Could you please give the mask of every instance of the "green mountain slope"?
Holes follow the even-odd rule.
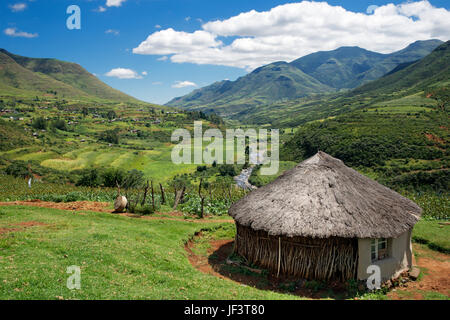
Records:
[[[309,75],[285,62],[277,62],[258,68],[249,74],[234,81],[224,81],[215,83],[207,87],[199,89],[183,97],[173,99],[166,105],[180,107],[184,108],[195,109],[199,106],[203,109],[210,109],[221,115],[229,115],[246,109],[252,105],[258,105],[270,103],[285,99],[293,99],[316,93],[329,92],[334,90],[318,81]]]
[[[439,40],[429,40],[427,41],[417,41],[404,49],[390,54],[382,54],[355,47],[344,47],[331,51],[314,53],[298,59],[290,63],[278,62],[261,67],[235,81],[224,81],[196,90],[185,96],[173,99],[166,105],[190,109],[198,109],[208,112],[214,112],[229,118],[238,119],[243,114],[254,113],[255,109],[276,103],[282,105],[288,100],[350,88],[354,88],[362,84],[379,78],[391,71],[401,64],[408,63],[421,59],[443,42]]]
[[[331,51],[314,53],[291,62],[291,64],[327,85],[337,89],[356,88],[362,84],[379,78],[391,71],[400,64],[419,60],[430,53],[443,42],[439,40],[428,40],[426,41],[418,41],[399,51],[389,54],[382,54],[355,47],[342,47],[336,50]]]
[[[410,93],[421,91],[433,86],[448,85],[450,80],[450,41],[441,45],[430,54],[424,58],[396,72],[387,75],[374,82],[368,83],[352,91],[350,96],[358,95],[362,94],[367,95],[388,95],[398,91],[403,91]]]
[[[364,73],[354,84],[360,85],[379,78],[385,75],[394,71],[397,67],[415,62],[421,59],[429,54],[436,48],[444,42],[437,40],[428,40],[426,41],[418,41],[410,45],[404,49],[394,53],[390,54],[382,61],[378,63],[372,68]],[[357,85],[353,85],[353,87],[357,87]]]
[[[449,68],[450,62],[450,42],[446,42],[434,50],[431,54],[416,62],[403,64],[387,75],[377,80],[368,83],[351,91],[300,99],[264,106],[254,107],[233,116],[246,124],[269,124],[275,127],[295,127],[310,121],[318,120],[333,117],[359,109],[368,108],[399,108],[406,107],[415,110],[425,107],[434,107],[436,101],[426,98],[424,92],[436,87],[450,87],[450,72]],[[283,113],[283,117],[279,117],[280,113]]]
[[[121,102],[139,102],[136,99],[110,87],[88,72],[79,65],[54,59],[44,59],[23,57],[10,53],[4,49],[0,49],[0,94],[6,94],[33,95],[44,94],[49,91],[56,92],[62,97],[67,98],[88,99],[101,100],[99,99]]]
[[[449,132],[450,122],[448,106],[450,102],[447,95],[446,108],[437,107],[433,99],[428,98],[427,91],[439,88],[450,91],[450,41],[436,48],[433,52],[421,60],[339,97],[333,97],[333,106],[339,108],[339,113],[332,109],[328,109],[331,113],[322,115],[323,119],[306,123],[297,128],[295,133],[282,147],[282,161],[298,161],[313,155],[320,149],[339,158],[389,186],[398,188],[433,189],[447,192],[449,188],[450,174]],[[325,112],[323,108],[327,103],[317,103],[313,109]],[[293,114],[286,117],[292,118]]]
[[[291,62],[291,64],[301,70],[325,84],[334,88],[341,89],[354,87],[356,81],[358,76],[371,69],[378,63],[382,62],[386,57],[385,55],[356,47],[342,47],[332,51],[314,53]]]

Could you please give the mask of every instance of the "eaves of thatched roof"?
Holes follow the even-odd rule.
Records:
[[[324,152],[320,152],[286,172],[273,182],[252,192],[230,207],[229,213],[239,224],[267,232],[271,235],[277,235],[290,237],[299,236],[319,238],[335,237],[356,238],[394,238],[411,229],[419,219],[422,211],[420,207],[405,197],[348,167],[340,160],[332,157]]]

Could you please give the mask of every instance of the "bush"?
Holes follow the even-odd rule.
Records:
[[[17,161],[13,161],[5,170],[5,174],[11,175],[15,177],[24,178],[29,176],[28,163],[24,161],[18,160]]]
[[[93,187],[97,187],[101,185],[101,178],[98,169],[93,168],[93,169],[84,170],[81,175],[80,179],[77,181],[76,185],[79,186]]]
[[[61,119],[57,119],[57,120],[52,121],[50,126],[51,126],[52,129],[58,129],[64,131],[68,131],[68,129],[67,125],[65,121]]]
[[[110,168],[112,169],[108,169],[102,173],[103,186],[108,187],[114,188],[118,185],[116,184],[122,185],[126,177],[127,173],[122,169]]]
[[[126,189],[138,188],[142,186],[144,182],[144,173],[138,170],[134,169],[126,173],[127,174],[122,182],[121,188],[122,187]]]
[[[114,144],[119,144],[119,133],[117,129],[113,130],[109,130],[102,133],[101,134],[99,140]]]
[[[34,119],[33,119],[32,123],[32,127],[38,130],[45,130],[47,127],[47,122],[43,117],[39,117]]]
[[[229,176],[233,177],[237,175],[236,169],[234,165],[226,164],[219,166],[219,172],[221,176]]]

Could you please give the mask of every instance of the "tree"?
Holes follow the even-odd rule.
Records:
[[[86,117],[89,113],[89,111],[87,107],[83,107],[82,109],[82,113],[83,117]]]
[[[120,140],[119,136],[119,132],[117,128],[113,130],[103,131],[105,132],[101,133],[99,140],[114,144],[119,144],[119,140]]]
[[[109,111],[108,111],[106,115],[109,120],[113,120],[113,119],[117,118],[117,116],[115,112],[116,111],[111,110]]]
[[[39,118],[34,118],[32,122],[32,127],[38,130],[45,130],[47,127],[47,120],[46,120],[42,117],[37,117]]]
[[[64,131],[68,131],[67,125],[65,121],[62,119],[58,119],[51,122],[51,128],[54,129],[58,129]]]
[[[427,97],[431,98],[435,100],[436,100],[438,108],[443,111],[445,111],[445,107],[450,103],[450,91],[449,87],[442,87],[434,90],[430,90],[426,93]]]

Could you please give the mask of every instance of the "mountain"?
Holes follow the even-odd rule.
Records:
[[[46,94],[49,92],[55,92],[62,98],[70,98],[96,100],[106,100],[120,102],[139,102],[138,100],[106,85],[93,75],[77,64],[53,59],[29,58],[13,54],[3,49],[0,49],[0,94],[30,95],[29,96]]]
[[[290,64],[325,84],[331,87],[338,89],[353,88],[358,81],[361,75],[370,70],[387,58],[385,55],[356,47],[342,47],[332,51],[314,53],[295,60]]]
[[[421,60],[402,64],[384,76],[350,91],[292,100],[263,106],[255,106],[234,115],[232,119],[238,119],[243,123],[257,125],[268,124],[276,128],[289,127],[295,127],[308,122],[333,117],[359,109],[370,108],[382,110],[384,108],[401,111],[405,108],[411,111],[417,110],[428,111],[427,106],[433,106],[435,102],[425,96],[424,92],[429,91],[434,88],[450,87],[450,41],[441,45]],[[278,116],[282,113],[283,117]]]
[[[334,51],[320,52],[311,54],[291,62],[291,64],[323,83],[336,89],[342,89],[355,88],[363,84],[381,77],[401,64],[419,60],[431,52],[443,42],[439,40],[428,40],[426,41],[418,41],[399,51],[389,54],[382,54],[355,47],[342,47]]]
[[[450,80],[450,41],[448,41],[438,47],[432,52],[424,58],[416,62],[409,65],[402,65],[398,67],[396,72],[391,72],[378,80],[366,84],[352,91],[350,96],[361,95],[390,95],[395,92],[402,91],[408,93],[422,91],[430,87],[443,85],[448,87]]]
[[[261,67],[235,81],[222,81],[197,90],[185,96],[173,99],[166,105],[190,109],[198,109],[208,112],[215,112],[222,116],[237,119],[239,114],[248,112],[258,106],[264,106],[313,95],[338,91],[344,89],[351,89],[379,78],[402,64],[420,60],[443,42],[439,40],[416,41],[404,49],[390,54],[384,54],[373,52],[357,47],[344,47],[331,51],[314,53],[295,60],[290,63],[278,62]]]
[[[194,109],[200,104],[203,108],[210,108],[215,111],[222,106],[226,106],[228,112],[232,113],[241,111],[249,106],[271,103],[284,99],[293,99],[316,93],[320,93],[334,91],[334,89],[321,83],[301,70],[285,62],[276,62],[271,64],[258,68],[249,74],[234,81],[225,81],[217,82],[207,87],[193,91],[193,92],[183,97],[174,99],[166,105]]]
[[[309,106],[313,109],[314,113],[307,110],[305,104],[301,105],[284,107],[290,110],[284,117],[300,124],[295,133],[286,138],[282,146],[280,154],[282,161],[300,161],[313,155],[319,150],[326,152],[361,170],[386,185],[402,190],[431,190],[448,193],[450,177],[448,149],[450,140],[448,129],[450,123],[448,107],[450,103],[450,41],[447,41],[421,60],[401,68],[381,78],[350,91]],[[446,102],[446,108],[438,105],[428,94],[443,93],[442,100]],[[307,112],[318,121],[301,119]],[[263,116],[254,113],[253,118]]]

